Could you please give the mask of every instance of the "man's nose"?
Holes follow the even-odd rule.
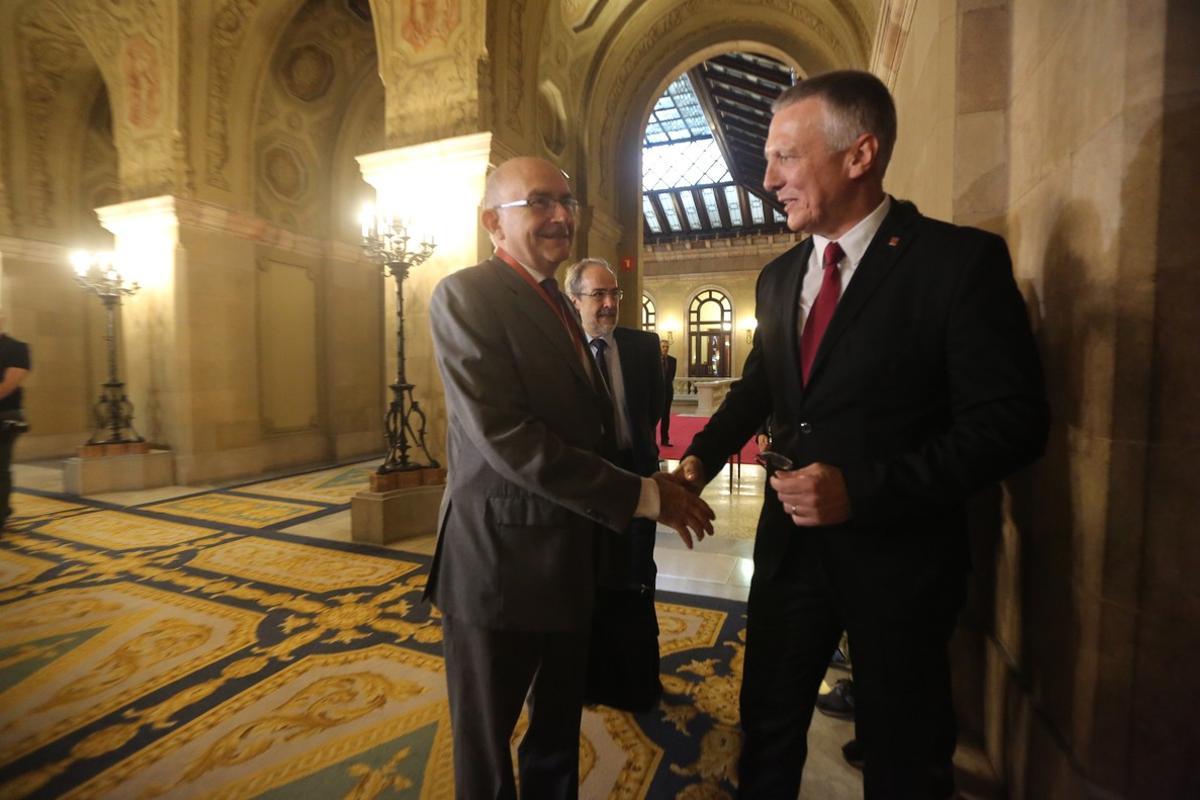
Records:
[[[551,210],[551,219],[556,222],[561,222],[565,223],[570,221],[571,217],[570,213],[564,204],[560,202],[553,202]]]
[[[777,168],[773,162],[769,162],[764,173],[763,185],[766,190],[773,193],[777,191],[784,183],[779,179]]]

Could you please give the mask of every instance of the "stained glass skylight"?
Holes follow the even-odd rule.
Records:
[[[682,192],[680,197],[688,222],[692,230],[698,230],[702,228],[702,225],[694,198],[690,192]]]
[[[662,228],[659,222],[649,195],[643,194],[643,211],[645,219],[651,231],[656,234],[662,233]]]
[[[750,208],[750,213],[753,220],[754,224],[761,225],[765,223],[764,205],[761,199],[752,193],[748,195],[748,201]]]
[[[711,227],[715,228],[719,228],[723,227],[714,189],[710,187],[706,187],[701,192],[701,196],[707,212]]]
[[[724,191],[727,205],[729,212],[731,224],[734,226],[741,226],[743,223],[743,216],[738,192],[736,186],[725,186]]]
[[[663,209],[664,215],[666,217],[670,230],[674,232],[682,232],[683,228],[682,224],[676,211],[670,194],[662,193],[658,195],[659,202]]]

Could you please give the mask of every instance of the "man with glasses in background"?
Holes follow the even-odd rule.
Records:
[[[611,400],[573,313],[554,279],[555,268],[570,255],[578,205],[561,170],[545,160],[523,157],[503,162],[487,180],[480,218],[496,249],[495,256],[443,278],[433,293],[430,310],[433,337],[448,410],[448,483],[440,514],[438,543],[426,593],[443,614],[444,653],[453,732],[456,793],[459,798],[517,797],[508,743],[527,697],[530,725],[518,748],[521,795],[533,798],[577,797],[579,728],[596,578],[596,537],[618,536],[635,516],[658,520],[676,530],[687,545],[711,533],[712,509],[661,473],[647,479],[612,465],[618,449]]]
[[[653,519],[634,518],[623,536],[601,538],[598,606],[586,700],[629,710],[641,711],[653,708],[660,696],[658,632],[653,603],[656,569],[653,557],[656,529]],[[658,469],[659,459],[654,430],[663,410],[663,381],[660,364],[658,336],[654,333],[616,326],[622,292],[610,265],[602,259],[586,258],[569,267],[565,280],[566,290],[580,316],[587,343],[613,401],[618,466],[642,476],[652,476]]]

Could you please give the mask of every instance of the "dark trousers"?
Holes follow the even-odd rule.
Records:
[[[670,437],[669,433],[671,412],[673,401],[673,391],[667,394],[665,398],[664,408],[660,422],[661,433],[660,438],[660,443],[666,443],[670,441]]]
[[[864,749],[864,796],[869,800],[944,799],[954,793],[951,760],[956,742],[947,647],[963,597],[963,574],[934,572],[927,588],[889,599],[870,590],[848,554],[853,548],[838,552],[821,534],[798,529],[779,572],[770,579],[753,578],[748,607],[748,623],[741,705],[744,739],[739,768],[739,798],[796,798],[807,753],[807,734],[820,684],[843,628],[854,645],[856,733]]]
[[[10,432],[0,432],[0,529],[6,523],[11,513],[10,497],[12,484],[11,473],[11,465],[13,449],[17,434]]]
[[[588,652],[588,630],[551,633],[485,629],[452,617],[443,617],[445,663],[453,734],[456,798],[510,800],[517,797],[509,741],[528,696],[529,727],[518,748],[521,797],[575,800],[578,795],[579,735]]]

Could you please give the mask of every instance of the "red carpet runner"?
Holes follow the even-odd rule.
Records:
[[[710,417],[682,415],[672,413],[670,426],[671,446],[660,446],[660,459],[680,459],[694,437],[704,426]],[[742,447],[741,456],[742,464],[753,464],[755,457],[759,451],[753,437]]]

